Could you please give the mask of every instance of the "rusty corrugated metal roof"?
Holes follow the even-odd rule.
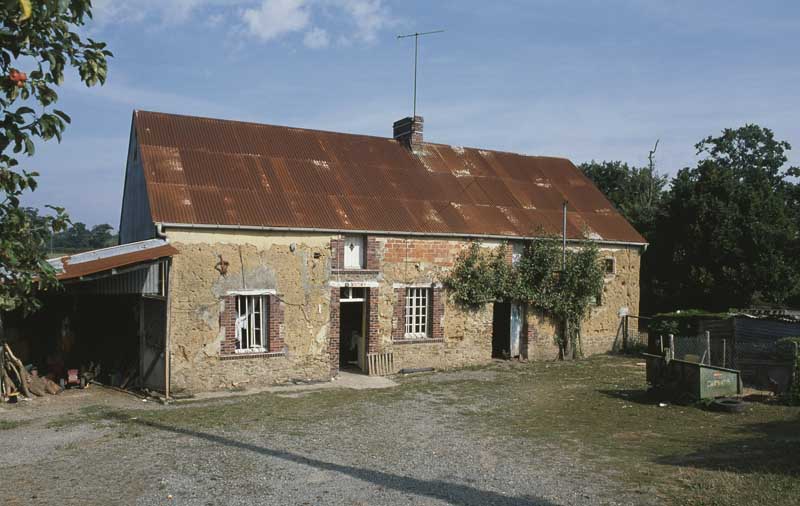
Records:
[[[153,239],[144,241],[105,248],[47,260],[56,270],[58,279],[64,281],[136,264],[161,258],[174,256],[179,251],[162,239]]]
[[[570,160],[425,143],[413,153],[393,139],[139,111],[134,113],[134,126],[140,149],[153,221],[163,223],[339,230],[529,237],[561,233],[563,200],[569,201],[568,237],[578,239],[588,236],[597,240],[637,243],[646,242]]]

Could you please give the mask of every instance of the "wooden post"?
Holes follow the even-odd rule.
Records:
[[[710,331],[705,331],[706,343],[707,348],[706,352],[708,357],[708,363],[707,365],[711,366],[711,352]]]
[[[674,361],[675,355],[674,334],[669,334],[670,348],[670,359]]]
[[[726,340],[722,338],[722,367],[726,367]]]

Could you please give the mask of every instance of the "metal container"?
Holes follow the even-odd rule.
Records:
[[[721,367],[668,358],[663,356],[645,353],[647,368],[647,380],[651,387],[664,393],[673,398],[683,400],[691,400],[710,399],[737,395],[742,393],[741,378],[740,371]]]

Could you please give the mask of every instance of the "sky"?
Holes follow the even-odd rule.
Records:
[[[40,187],[25,201],[29,206],[64,205],[74,221],[118,225],[132,112],[139,109],[389,137],[393,121],[412,114],[413,39],[397,39],[397,34],[442,29],[446,32],[420,39],[417,111],[425,118],[425,140],[439,143],[570,158],[575,164],[591,160],[620,160],[642,166],[657,139],[656,163],[659,171],[669,174],[696,162],[694,145],[705,137],[752,122],[767,127],[796,147],[789,162],[800,166],[800,1],[781,1],[531,0],[397,0],[94,0],[95,16],[83,33],[108,43],[112,52],[106,86],[86,88],[72,75],[60,91],[58,107],[73,117],[60,145],[53,141],[38,146],[36,155],[24,165],[41,172]]]

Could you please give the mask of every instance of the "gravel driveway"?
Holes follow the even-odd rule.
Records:
[[[547,443],[504,436],[503,427],[492,427],[480,414],[494,402],[487,393],[494,371],[471,370],[405,379],[394,389],[375,391],[328,390],[289,396],[271,393],[193,405],[161,407],[131,405],[130,399],[104,403],[104,409],[86,409],[68,417],[52,413],[13,429],[0,431],[4,504],[263,505],[479,505],[642,504],[642,496],[631,497],[606,473],[601,474]]]

